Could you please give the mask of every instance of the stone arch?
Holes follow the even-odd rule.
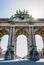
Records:
[[[3,29],[3,27],[0,31],[0,37],[1,37],[6,34],[10,35],[8,34],[10,33],[6,30],[8,29]]]
[[[27,45],[28,47],[28,39],[29,35],[27,31],[24,29],[18,29],[18,31],[16,33],[16,40],[17,42],[17,37],[20,35],[25,35],[27,39]],[[28,48],[27,46],[28,51],[26,58],[27,58],[27,57],[29,53],[29,49]],[[16,57],[16,58],[20,58],[16,55],[15,53]],[[25,58],[25,57],[24,56],[24,58]]]
[[[9,28],[8,30],[4,28],[1,28],[0,31],[0,45],[1,43],[1,39],[2,41],[3,36],[8,35],[9,37],[9,30],[8,32]],[[1,57],[0,58],[4,58],[5,54],[6,51],[3,51],[2,47],[1,49],[1,46],[0,47]]]
[[[43,48],[43,41],[42,36],[37,34],[36,36],[35,34],[35,38],[38,51],[41,51]]]
[[[24,35],[27,37],[29,36],[28,32],[24,29],[18,29],[18,31],[16,33],[16,37],[19,35],[23,34]]]
[[[17,37],[17,41],[16,50],[17,56],[19,56],[19,60],[21,57],[22,59],[26,58],[27,54],[28,54],[27,51],[28,51],[27,44],[27,37],[24,35],[20,35]],[[20,54],[19,52],[20,49]]]
[[[44,36],[44,30],[41,29],[40,31],[40,29],[36,31],[35,34],[36,35],[37,34],[42,36],[43,38]]]
[[[42,37],[43,41],[44,44],[44,30],[40,29],[36,31],[35,34],[36,35],[40,35]]]
[[[39,51],[40,58],[43,57],[43,53],[44,45],[44,30],[40,29],[36,31],[35,34],[35,35],[39,35],[42,39],[43,44],[43,48],[42,51]]]

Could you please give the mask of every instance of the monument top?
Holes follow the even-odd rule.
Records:
[[[19,22],[17,21],[22,22],[29,21],[33,21],[35,19],[30,15],[29,15],[27,10],[24,9],[22,12],[19,8],[19,10],[16,10],[16,14],[12,15],[9,20],[10,21],[15,21]]]

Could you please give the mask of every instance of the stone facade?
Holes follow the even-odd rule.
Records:
[[[15,14],[16,15],[10,18],[0,18],[0,38],[4,35],[6,34],[9,35],[8,47],[6,48],[8,48],[5,54],[5,60],[10,60],[14,59],[19,58],[16,54],[16,46],[17,36],[22,34],[26,36],[27,38],[28,52],[28,56],[27,54],[28,58],[28,59],[33,60],[34,60],[34,61],[39,59],[39,53],[37,51],[35,39],[35,35],[38,34],[40,34],[43,38],[44,41],[44,19],[40,19],[34,20],[35,19],[29,16],[31,15],[27,14]],[[25,17],[23,19],[21,18],[23,16]],[[20,17],[19,17],[20,15],[22,16]]]

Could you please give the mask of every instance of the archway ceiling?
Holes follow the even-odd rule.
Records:
[[[21,29],[17,31],[16,36],[17,38],[18,35],[22,35],[22,34],[26,36],[27,38],[29,36],[27,32],[23,29]]]
[[[3,29],[1,30],[0,31],[0,38],[4,35],[9,34],[9,32],[4,29]]]
[[[39,30],[34,33],[40,35],[43,37],[44,37],[44,30]]]

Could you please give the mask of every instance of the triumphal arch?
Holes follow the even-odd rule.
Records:
[[[18,58],[16,54],[16,43],[18,35],[21,35],[22,34],[26,36],[27,38],[28,54],[27,57],[29,60],[39,60],[40,56],[38,52],[37,53],[37,49],[35,39],[35,35],[38,34],[42,36],[44,42],[44,19],[39,19],[35,20],[29,13],[28,15],[28,11],[22,10],[24,11],[18,10],[17,9],[16,14],[13,15],[9,18],[0,18],[0,41],[2,37],[2,36],[6,34],[9,35],[8,46],[7,45],[7,50],[4,56],[4,60],[14,60],[12,59],[16,60],[14,59]],[[43,50],[43,54],[42,54],[44,57],[44,47]],[[5,42],[6,42],[6,41],[5,40]]]

